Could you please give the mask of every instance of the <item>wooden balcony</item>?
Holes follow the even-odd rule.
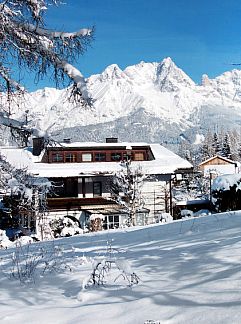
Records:
[[[47,200],[47,204],[49,211],[54,211],[69,210],[67,211],[74,210],[78,210],[85,209],[84,207],[88,206],[92,207],[93,206],[100,206],[98,207],[105,206],[109,206],[115,204],[113,201],[105,199],[101,197],[89,198],[71,198],[67,197],[69,198],[48,198]]]

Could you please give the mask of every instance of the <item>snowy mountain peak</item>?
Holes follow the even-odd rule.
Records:
[[[161,63],[161,65],[167,67],[165,68],[169,68],[174,67],[172,68],[177,68],[177,67],[170,57],[167,57],[163,59]]]
[[[123,78],[124,77],[124,73],[123,72],[119,67],[117,64],[113,64],[109,66],[100,74],[102,80],[107,80],[119,78]]]
[[[153,84],[156,78],[156,67],[157,63],[147,63],[143,61],[141,61],[141,62],[135,65],[127,67],[124,71],[124,72],[128,78],[134,82],[135,84],[142,85],[149,83]]]
[[[241,81],[241,70],[233,69],[233,70],[225,72],[219,76],[214,79],[215,80],[220,83],[233,83],[235,85],[239,85],[240,87]]]
[[[169,92],[176,91],[180,85],[187,87],[191,87],[195,86],[195,84],[189,76],[179,68],[177,67],[170,57],[166,57],[157,67],[156,76],[156,82],[159,87],[161,91],[165,91]]]
[[[212,83],[207,74],[203,74],[202,77],[201,86],[206,87],[207,86],[211,86]]]

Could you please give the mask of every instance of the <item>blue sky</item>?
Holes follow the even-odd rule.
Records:
[[[94,41],[85,54],[77,60],[76,65],[86,77],[102,72],[109,65],[115,63],[123,69],[127,66],[139,63],[142,60],[148,62],[160,62],[163,58],[170,56],[178,66],[184,70],[196,83],[200,82],[202,74],[206,73],[212,78],[226,71],[235,68],[229,63],[241,63],[241,2],[236,0],[114,0],[65,0],[66,4],[57,8],[53,8],[47,12],[47,22],[53,28],[70,31],[94,25],[96,29]],[[31,83],[31,90],[51,85],[47,78],[36,86]]]

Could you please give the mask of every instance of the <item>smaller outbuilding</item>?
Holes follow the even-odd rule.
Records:
[[[209,176],[211,173],[216,175],[231,174],[239,173],[240,169],[240,164],[236,161],[217,155],[215,156],[210,158],[206,160],[199,164],[198,169],[203,172],[205,176]]]

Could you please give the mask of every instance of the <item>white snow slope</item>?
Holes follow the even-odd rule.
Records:
[[[48,273],[44,276],[36,279],[35,285],[20,285],[15,279],[9,280],[7,273],[11,267],[10,259],[14,250],[0,250],[1,263],[0,292],[0,322],[9,324],[22,323],[47,324],[92,323],[133,324],[146,323],[151,320],[156,323],[240,323],[241,313],[241,212],[239,211],[173,222],[166,225],[157,224],[143,228],[135,228],[127,230],[116,230],[82,235],[57,240],[53,243],[62,249],[62,260],[71,267],[72,271],[67,268],[62,271]],[[115,281],[109,279],[104,286],[91,287],[82,289],[83,284],[91,270],[91,260],[107,256],[106,247],[106,241],[112,240],[112,246],[116,249],[112,259],[127,260],[135,273],[141,278],[140,283],[130,288],[122,277]],[[39,251],[41,247],[51,249],[53,242],[31,244],[32,248]]]

